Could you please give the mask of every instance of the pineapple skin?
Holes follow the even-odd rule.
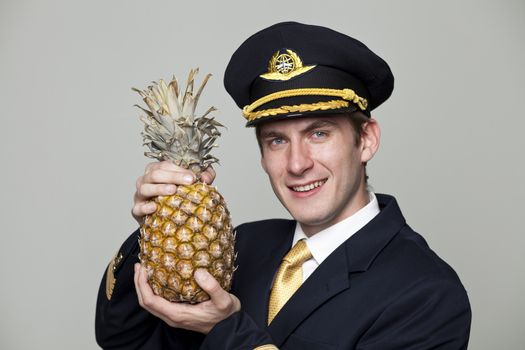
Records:
[[[206,268],[219,283],[224,290],[229,291],[234,270],[235,255],[234,251],[235,237],[231,224],[231,218],[222,195],[212,186],[199,182],[191,185],[178,185],[175,195],[156,197],[157,211],[151,215],[146,216],[140,231],[140,261],[146,267],[148,275],[148,281],[154,293],[172,302],[178,302],[197,303],[209,300],[209,295],[202,290],[195,281],[193,275],[197,268]]]

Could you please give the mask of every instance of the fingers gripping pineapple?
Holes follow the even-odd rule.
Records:
[[[200,117],[195,117],[196,105],[203,89],[211,75],[206,76],[195,94],[193,93],[196,70],[190,71],[186,88],[182,92],[175,77],[167,84],[162,80],[155,82],[145,90],[132,89],[140,94],[148,108],[138,107],[145,113],[140,117],[146,126],[142,134],[145,144],[150,148],[144,155],[161,160],[170,160],[179,166],[189,169],[196,174],[197,182],[191,185],[178,185],[176,193],[170,196],[161,196],[154,198],[158,208],[155,213],[146,216],[141,226],[140,249],[140,259],[148,272],[148,281],[155,294],[159,295],[170,301],[196,303],[208,300],[209,296],[198,286],[193,277],[195,270],[199,268],[206,268],[217,280],[223,289],[229,291],[234,269],[234,235],[231,224],[229,212],[222,196],[215,188],[200,181],[200,174],[211,164],[218,160],[209,153],[220,135],[218,128],[223,126],[208,115],[216,109],[212,107]]]

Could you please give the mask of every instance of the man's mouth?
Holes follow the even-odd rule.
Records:
[[[327,180],[328,179],[322,179],[324,180],[315,181],[307,184],[294,186],[290,186],[290,190],[291,189],[295,192],[307,192],[312,190],[323,185]]]

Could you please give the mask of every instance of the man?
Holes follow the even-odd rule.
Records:
[[[295,220],[267,220],[240,225],[237,229],[237,266],[231,293],[225,292],[207,272],[195,273],[196,280],[211,297],[210,301],[196,305],[170,303],[153,294],[146,281],[145,270],[138,265],[137,231],[126,241],[102,281],[97,308],[97,340],[103,348],[122,349],[277,349],[463,349],[467,347],[471,314],[467,295],[455,272],[430,249],[424,239],[407,226],[394,197],[367,192],[366,166],[379,148],[380,128],[369,112],[389,97],[393,89],[393,76],[387,64],[364,45],[356,40],[326,28],[288,22],[267,28],[247,39],[233,55],[225,73],[225,87],[242,110],[250,126],[254,126],[261,151],[261,165],[269,177],[274,192]],[[175,185],[194,181],[190,173],[167,162],[150,164],[138,181],[133,214],[138,221],[155,210],[151,197],[172,193]],[[115,287],[110,299],[105,292],[109,279],[115,280]],[[210,169],[203,180],[211,183],[215,173]]]

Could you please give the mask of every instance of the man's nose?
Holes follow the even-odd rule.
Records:
[[[304,174],[308,170],[312,168],[314,163],[310,155],[308,147],[300,142],[296,143],[291,143],[289,150],[287,168],[288,172],[295,176],[300,176]]]

